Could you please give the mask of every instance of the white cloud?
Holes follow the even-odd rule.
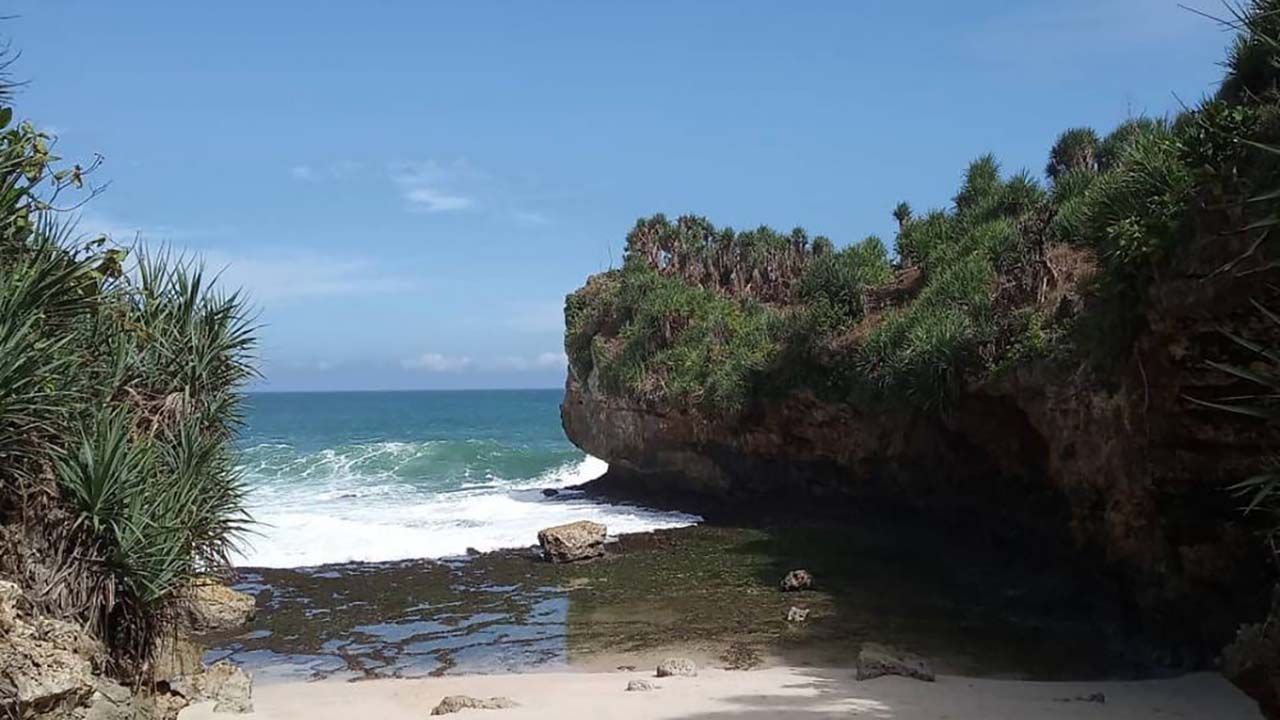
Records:
[[[403,360],[401,364],[405,369],[423,370],[433,372],[458,372],[471,367],[472,361],[470,357],[464,356],[450,356],[439,353],[425,353],[416,357]]]
[[[340,161],[317,167],[310,164],[302,164],[291,167],[289,173],[295,179],[306,182],[313,182],[332,181],[344,179],[357,171],[362,167],[361,163],[350,161]]]
[[[528,226],[540,226],[550,224],[550,218],[541,213],[532,211],[521,211],[517,210],[511,214],[517,223]]]
[[[254,303],[273,304],[303,299],[402,292],[413,288],[416,284],[412,279],[369,258],[357,255],[324,253],[302,248],[269,248],[224,249],[203,247],[210,239],[240,236],[239,232],[230,227],[202,229],[128,222],[106,216],[85,213],[79,220],[77,230],[88,237],[106,233],[117,243],[128,246],[138,238],[153,251],[165,250],[175,255],[200,260],[209,272],[218,274],[220,286],[230,289],[243,289]]]
[[[432,160],[418,163],[399,163],[392,166],[390,175],[399,188],[408,210],[412,212],[437,213],[465,210],[475,205],[474,190],[486,179],[486,175],[462,159],[446,164]]]
[[[417,212],[434,213],[461,210],[473,206],[473,200],[469,197],[448,194],[429,187],[408,188],[404,194],[405,199],[411,210]]]
[[[314,298],[393,293],[413,289],[413,281],[390,270],[369,259],[357,256],[323,254],[305,250],[286,249],[266,251],[231,252],[218,250],[196,251],[208,268],[221,273],[220,281],[226,286],[243,288],[253,301],[267,304]]]
[[[552,301],[529,301],[513,304],[506,313],[505,325],[518,332],[536,334],[563,333],[564,327],[564,300]]]
[[[140,238],[152,244],[210,236],[219,232],[230,232],[230,228],[222,228],[218,230],[199,230],[160,223],[143,224],[92,212],[84,212],[76,219],[76,231],[88,237],[94,237],[105,234],[117,243],[127,245]]]
[[[499,359],[496,364],[499,368],[511,370],[524,371],[559,369],[566,367],[567,363],[567,356],[561,351],[547,351],[532,357],[512,356]]]

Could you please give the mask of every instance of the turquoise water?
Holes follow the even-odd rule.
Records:
[[[250,395],[240,446],[242,473],[250,488],[249,508],[259,526],[243,548],[240,563],[247,566],[298,567],[349,561],[384,561],[459,555],[471,548],[483,551],[534,544],[539,528],[585,518],[608,524],[611,532],[630,532],[695,523],[694,516],[601,504],[569,491],[547,498],[543,489],[561,489],[595,478],[608,469],[604,462],[583,454],[565,439],[559,421],[560,390],[327,393],[267,393]]]

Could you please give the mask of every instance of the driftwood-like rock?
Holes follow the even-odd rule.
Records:
[[[915,655],[886,646],[874,643],[866,643],[862,647],[857,659],[856,676],[858,680],[866,680],[886,675],[896,675],[931,682],[935,679],[933,671],[923,659]]]
[[[516,707],[516,703],[510,699],[505,697],[477,698],[463,695],[445,696],[430,713],[434,716],[456,713],[468,709],[506,709]]]

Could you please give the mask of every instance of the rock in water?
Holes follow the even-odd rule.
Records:
[[[598,557],[604,554],[604,542],[607,529],[605,525],[588,521],[580,521],[544,529],[538,533],[538,539],[546,559],[559,563],[571,562]]]
[[[188,627],[195,633],[214,632],[235,629],[245,624],[254,617],[256,605],[255,598],[251,595],[233,590],[217,583],[202,583],[191,588],[186,616]]]
[[[793,606],[788,610],[787,617],[787,622],[800,623],[805,622],[811,610],[807,609],[804,609]]]
[[[811,575],[807,570],[801,569],[796,569],[787,573],[780,585],[783,592],[793,592],[811,589],[813,584],[813,579]]]
[[[697,675],[697,668],[696,664],[693,660],[686,658],[667,658],[660,663],[656,669],[656,677],[671,677],[684,676],[689,677]]]
[[[467,709],[504,709],[516,707],[516,703],[508,698],[504,697],[478,698],[463,695],[445,696],[430,714],[434,716],[454,713]]]
[[[555,497],[559,495],[559,489],[548,488],[541,491],[543,496],[548,498]]]
[[[626,691],[631,692],[642,692],[655,690],[656,686],[652,683],[646,680],[630,680],[626,688]]]
[[[897,675],[930,682],[934,681],[934,673],[925,661],[919,657],[890,647],[874,643],[867,643],[862,646],[857,659],[856,676],[858,680],[865,680],[886,675]]]

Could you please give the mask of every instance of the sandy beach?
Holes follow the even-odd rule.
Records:
[[[452,716],[496,719],[588,717],[622,720],[657,718],[692,720],[809,720],[857,717],[903,720],[931,719],[970,720],[1100,718],[1123,720],[1142,718],[1184,718],[1224,720],[1260,718],[1255,704],[1215,673],[1196,673],[1173,679],[1126,682],[1040,682],[981,680],[942,675],[934,684],[890,676],[858,683],[850,670],[777,667],[752,671],[704,670],[693,678],[652,678],[652,672],[585,673],[571,672],[482,675],[403,680],[293,682],[263,685],[254,690],[255,711],[245,720],[345,720],[358,717],[391,720],[426,718],[443,696],[463,694],[477,697],[506,696],[520,706],[501,710],[466,710]],[[229,716],[215,713],[207,702],[184,709],[180,720],[215,720]],[[658,688],[644,693],[624,690],[634,678],[650,680]],[[1105,695],[1105,704],[1083,699],[1098,693]]]

